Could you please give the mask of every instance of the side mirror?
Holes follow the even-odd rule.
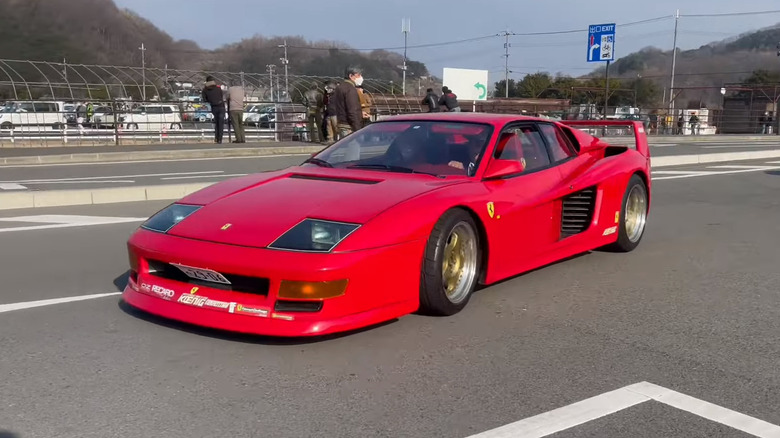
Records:
[[[492,159],[483,177],[484,179],[497,179],[503,177],[522,173],[526,168],[524,160],[520,161],[514,160]]]

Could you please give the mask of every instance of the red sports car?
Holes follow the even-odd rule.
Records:
[[[640,121],[558,122],[511,115],[464,113],[435,113],[397,116],[368,125],[294,167],[226,180],[189,195],[152,216],[128,240],[130,275],[123,297],[128,304],[158,316],[219,329],[274,336],[311,336],[351,330],[386,321],[417,311],[449,316],[464,309],[477,284],[487,285],[577,254],[608,245],[627,252],[638,246],[644,232],[650,204],[650,158],[646,135]],[[634,130],[632,145],[612,145],[584,131],[608,124]]]

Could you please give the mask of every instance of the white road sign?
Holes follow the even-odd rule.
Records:
[[[443,68],[443,85],[446,86],[455,93],[459,101],[483,100],[487,100],[491,88],[488,82],[488,70],[483,70],[448,68]]]

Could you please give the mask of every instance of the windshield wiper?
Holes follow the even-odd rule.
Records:
[[[347,166],[347,168],[354,168],[377,169],[384,169],[393,172],[411,173],[432,175],[433,176],[440,177],[442,176],[432,173],[420,171],[410,168],[401,166],[397,166],[385,164],[356,164],[354,165]]]
[[[317,158],[309,158],[302,163],[304,164],[311,163],[323,167],[332,168],[333,166],[332,164],[324,160]]]

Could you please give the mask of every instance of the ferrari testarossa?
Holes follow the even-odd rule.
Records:
[[[274,336],[312,336],[352,330],[381,323],[418,311],[425,314],[451,315],[463,310],[478,284],[487,285],[605,245],[625,252],[633,250],[643,237],[650,204],[650,153],[642,123],[629,121],[554,121],[511,115],[467,113],[428,113],[392,117],[369,125],[311,156],[299,166],[226,180],[192,193],[151,216],[128,240],[130,276],[122,298],[132,306],[162,317],[223,330]],[[634,132],[629,145],[612,145],[587,132],[610,124]]]

